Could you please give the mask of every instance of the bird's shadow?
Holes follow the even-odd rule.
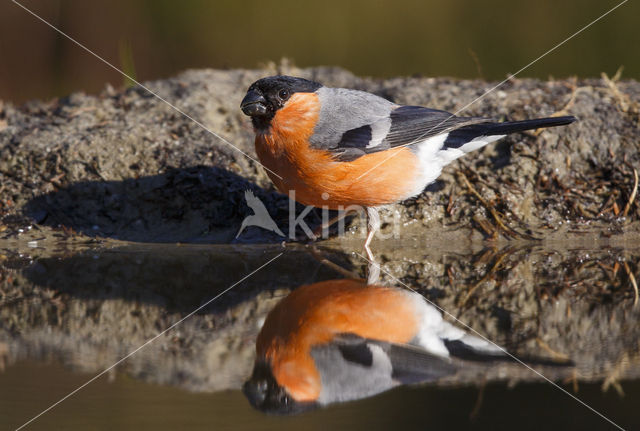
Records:
[[[294,206],[295,217],[306,209],[303,205],[290,203],[288,197],[275,191],[265,189],[228,170],[216,167],[196,166],[171,170],[161,174],[117,181],[86,181],[78,182],[32,199],[23,208],[23,212],[36,223],[54,227],[61,227],[91,236],[139,242],[245,243],[273,243],[289,239],[290,205]],[[243,230],[241,235],[236,238],[244,219],[254,214],[254,210],[248,206],[245,194],[247,190],[260,200],[284,237],[275,232],[251,226]],[[312,230],[322,222],[320,210],[312,210],[303,219]]]

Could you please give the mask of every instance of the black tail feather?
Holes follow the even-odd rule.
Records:
[[[478,137],[483,136],[487,136],[506,135],[511,133],[520,132],[533,129],[566,125],[570,124],[578,119],[573,116],[562,116],[560,117],[551,117],[518,121],[510,121],[499,123],[480,123],[464,126],[450,132],[443,145],[443,149],[455,148],[459,148]]]
[[[573,116],[561,116],[559,117],[551,117],[534,119],[519,121],[512,121],[500,123],[489,124],[485,125],[486,129],[485,136],[500,135],[524,131],[534,129],[560,126],[567,125],[572,123],[578,119]]]

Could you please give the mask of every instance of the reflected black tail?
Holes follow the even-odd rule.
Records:
[[[514,357],[523,362],[530,365],[557,366],[573,366],[576,364],[569,359],[554,359],[530,356],[525,356],[517,355],[512,356],[508,355],[503,352],[487,352],[481,351],[470,346],[459,340],[445,340],[445,345],[451,356],[464,360],[479,362],[518,362]]]

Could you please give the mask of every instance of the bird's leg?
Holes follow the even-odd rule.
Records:
[[[367,284],[375,284],[378,282],[380,273],[380,267],[375,258],[369,246],[375,234],[380,229],[380,217],[377,209],[372,207],[367,207],[367,225],[368,231],[366,240],[364,246],[365,251],[367,254],[369,261],[368,267]]]
[[[370,285],[377,284],[379,280],[380,272],[380,264],[374,260],[368,263],[367,284]]]
[[[370,244],[373,237],[380,227],[380,219],[379,214],[377,208],[371,207],[366,207],[367,215],[367,224],[368,232],[366,240],[365,239],[364,249],[370,261],[375,261],[374,256],[369,247]]]

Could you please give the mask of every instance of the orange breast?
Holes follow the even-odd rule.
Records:
[[[334,160],[328,151],[310,148],[308,142],[319,116],[320,106],[317,96],[313,93],[296,93],[275,115],[271,123],[271,134],[258,134],[255,143],[257,155],[262,163],[281,177],[268,173],[277,188],[286,195],[295,190],[295,200],[306,205],[326,206],[332,209],[344,208],[350,205],[377,206],[397,202],[408,197],[415,186],[415,172],[418,168],[418,161],[412,151],[406,147],[387,150],[363,156],[351,162],[342,162]]]
[[[366,286],[363,282],[355,280],[332,280],[302,287],[296,290],[276,306],[268,316],[257,340],[257,355],[271,361],[274,376],[280,385],[284,386],[292,397],[298,401],[311,401],[317,399],[321,390],[320,376],[310,353],[312,347],[331,341],[339,333],[352,333],[363,337],[397,343],[407,343],[415,336],[419,324],[419,320],[410,297],[398,289],[375,286]]]

